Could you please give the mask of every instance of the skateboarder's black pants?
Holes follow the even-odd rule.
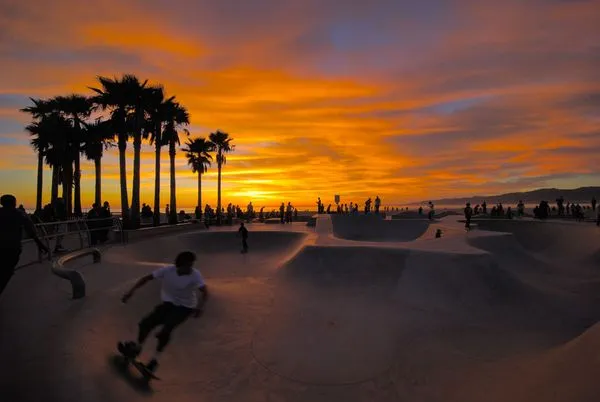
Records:
[[[138,344],[142,344],[153,329],[160,325],[163,326],[156,336],[158,340],[157,350],[161,353],[169,342],[171,333],[177,326],[186,321],[193,311],[193,309],[187,307],[175,305],[169,302],[165,302],[155,307],[153,311],[139,322]]]
[[[243,251],[247,252],[248,251],[248,247],[247,240],[246,238],[242,238],[242,243]]]
[[[18,263],[21,253],[21,249],[16,248],[14,249],[0,249],[0,296],[4,290],[14,274],[14,270]]]

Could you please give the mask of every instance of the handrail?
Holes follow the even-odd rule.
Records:
[[[88,248],[69,253],[59,258],[53,262],[51,270],[56,275],[71,282],[72,288],[73,299],[77,299],[85,297],[86,287],[83,275],[78,271],[65,269],[64,265],[68,262],[85,256],[92,255],[94,264],[101,261],[101,253],[99,249],[95,248]]]

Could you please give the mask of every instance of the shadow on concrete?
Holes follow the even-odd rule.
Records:
[[[108,357],[110,367],[113,369],[114,373],[118,375],[135,390],[142,395],[151,396],[154,392],[149,383],[140,373],[134,373],[135,368],[132,369],[131,364],[127,363],[123,357],[115,354]]]

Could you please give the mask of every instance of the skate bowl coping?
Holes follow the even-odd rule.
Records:
[[[101,253],[99,249],[95,248],[89,248],[85,249],[79,250],[67,254],[54,261],[51,269],[54,274],[59,277],[70,281],[72,288],[72,299],[79,299],[85,297],[86,285],[82,274],[75,270],[70,270],[65,268],[65,264],[77,259],[91,255],[93,256],[93,262],[97,263],[101,261]]]
[[[399,219],[385,220],[379,215],[372,214],[370,215],[331,215],[334,236],[341,239],[359,241],[394,242],[405,242],[414,240],[423,235],[427,230],[431,222],[429,219]]]

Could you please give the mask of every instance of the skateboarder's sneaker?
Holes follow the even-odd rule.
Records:
[[[158,363],[156,359],[151,359],[145,366],[148,371],[152,373],[154,373],[158,367]]]
[[[119,342],[118,345],[118,350],[124,355],[128,357],[133,359],[137,357],[141,351],[141,346],[134,342],[130,341],[128,342]]]

